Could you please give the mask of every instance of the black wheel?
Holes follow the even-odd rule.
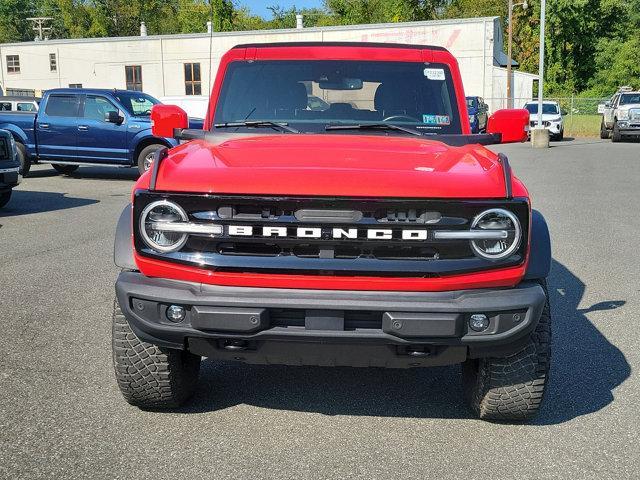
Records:
[[[547,382],[551,356],[551,318],[548,297],[540,319],[526,346],[518,352],[506,358],[485,358],[466,361],[463,365],[463,386],[466,401],[479,418],[486,420],[519,422],[532,419],[538,412],[543,400]],[[541,283],[546,293],[546,283]]]
[[[22,143],[16,142],[17,152],[18,159],[20,163],[20,173],[23,177],[27,176],[31,167],[31,162],[28,158],[26,148]]]
[[[68,175],[72,173],[78,169],[78,165],[68,165],[56,164],[52,164],[53,168],[59,173],[61,174]]]
[[[157,151],[165,147],[164,145],[158,144],[153,144],[148,146],[141,150],[138,156],[137,163],[140,174],[142,174],[149,169]]]
[[[191,397],[197,384],[201,358],[186,351],[175,350],[157,346],[140,340],[131,329],[116,300],[114,304],[112,339],[113,360],[116,379],[120,390],[127,402],[135,406],[152,409],[174,408],[180,406]]]
[[[562,141],[564,137],[564,132],[562,128],[557,136],[557,140],[560,141]]]
[[[11,189],[8,191],[0,193],[0,208],[3,208],[10,200],[12,193]]]
[[[622,136],[620,133],[619,128],[617,122],[614,122],[613,131],[611,137],[612,142],[616,143],[622,141]]]
[[[607,131],[604,121],[604,117],[601,122],[600,131],[600,138],[603,139],[607,139],[610,137],[610,133],[608,129]]]

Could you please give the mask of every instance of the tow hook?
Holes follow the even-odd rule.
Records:
[[[248,347],[247,342],[243,340],[225,340],[223,344],[223,348],[226,350],[233,351],[242,351],[247,349]]]
[[[427,357],[431,355],[431,352],[429,351],[408,348],[406,352],[407,355],[414,357],[420,357],[422,358]]]

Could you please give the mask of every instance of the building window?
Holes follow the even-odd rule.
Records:
[[[20,65],[19,56],[17,55],[7,55],[6,58],[7,68],[7,72],[10,73],[20,73]]]
[[[201,95],[201,82],[200,63],[184,63],[185,87],[185,91],[186,95]]]
[[[35,97],[35,90],[29,89],[7,88],[5,94],[8,96],[22,96]]]
[[[69,84],[69,88],[83,88],[82,84]]]
[[[143,91],[142,85],[142,81],[141,66],[125,66],[126,86],[127,90],[139,91]]]
[[[52,72],[56,72],[57,70],[57,63],[56,54],[54,53],[50,53],[49,55],[50,67],[50,71]]]

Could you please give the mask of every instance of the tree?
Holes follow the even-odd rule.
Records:
[[[36,6],[34,1],[30,0],[0,0],[0,43],[33,40],[35,35],[32,29],[31,23],[24,18],[32,16],[36,13]]]

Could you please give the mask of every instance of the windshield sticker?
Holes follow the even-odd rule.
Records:
[[[427,125],[433,125],[437,126],[450,125],[450,117],[447,115],[429,115],[425,114],[421,117],[423,117],[423,123]]]
[[[424,71],[424,75],[430,80],[435,80],[444,81],[445,79],[445,74],[444,69],[438,68],[425,68]]]

